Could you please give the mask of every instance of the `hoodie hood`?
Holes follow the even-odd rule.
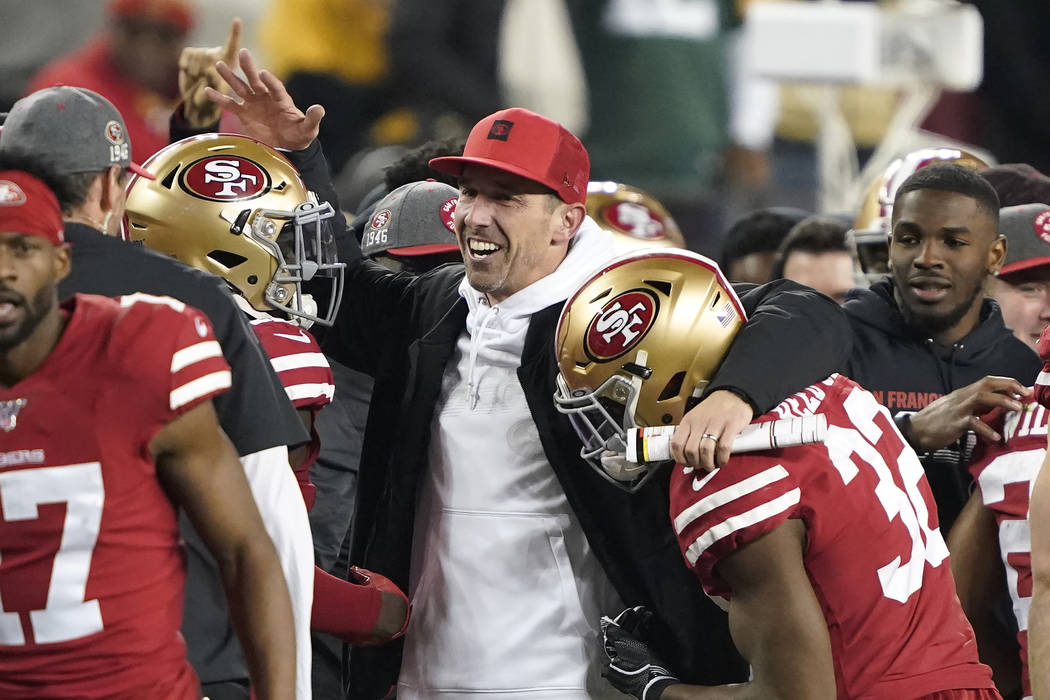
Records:
[[[1013,377],[1027,386],[1033,382],[1041,367],[1041,362],[1036,354],[1005,327],[997,304],[989,299],[984,299],[979,323],[969,334],[951,346],[943,346],[915,331],[906,324],[894,299],[892,283],[881,282],[852,294],[843,307],[854,332],[854,344],[844,373],[870,391],[893,414],[921,409],[937,398],[991,375]]]
[[[981,358],[997,351],[997,346],[1013,338],[1011,331],[1005,326],[998,304],[991,298],[983,298],[978,323],[965,337],[950,346],[940,345],[927,335],[907,324],[894,296],[894,286],[890,279],[873,284],[869,289],[856,289],[851,291],[843,308],[853,325],[867,326],[896,338],[908,338],[927,347],[940,360],[960,364],[980,362]]]

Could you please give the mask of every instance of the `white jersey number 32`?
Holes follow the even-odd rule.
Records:
[[[878,447],[884,431],[875,422],[875,418],[881,411],[892,427],[892,420],[870,393],[854,389],[843,403],[846,413],[856,429],[830,426],[825,443],[830,459],[845,483],[849,484],[858,472],[857,460],[871,468],[879,481],[874,492],[891,523],[897,519],[906,530],[911,542],[911,553],[906,561],[900,555],[877,570],[884,596],[903,603],[921,587],[926,563],[936,568],[948,557],[948,550],[939,529],[929,527],[930,514],[918,486],[925,472],[914,453],[906,444],[896,460],[903,488],[895,483],[892,472]]]
[[[29,611],[29,617],[35,642],[41,644],[70,641],[102,631],[103,625],[98,599],[84,600],[92,556],[99,533],[104,501],[104,489],[100,462],[73,465],[33,468],[0,473],[0,497],[3,520],[10,522],[37,519],[39,505],[65,502],[66,510],[60,544],[54,559],[44,609]],[[0,599],[0,645],[16,646],[26,644],[18,613],[5,611]]]

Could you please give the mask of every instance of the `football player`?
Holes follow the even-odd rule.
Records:
[[[307,191],[296,169],[277,151],[244,135],[208,134],[177,141],[154,155],[142,166],[160,180],[135,177],[128,184],[124,237],[225,279],[235,293],[234,298],[247,315],[291,401],[296,406],[313,440],[288,453],[308,509],[313,505],[315,491],[308,473],[321,447],[314,423],[319,410],[333,399],[334,388],[331,368],[308,329],[314,323],[330,326],[342,291],[342,264],[336,261],[335,246],[322,222],[333,216],[331,205],[321,204]],[[312,629],[334,635],[352,644],[384,643],[403,634],[408,624],[408,600],[386,577],[352,566],[348,583],[315,566]],[[330,303],[322,314],[302,287],[303,282],[323,280],[330,284]]]
[[[185,567],[179,543],[176,510],[185,510],[218,561],[258,698],[294,698],[295,651],[290,600],[275,550],[263,526],[235,452],[218,425],[211,398],[229,388],[231,374],[205,316],[173,299],[142,294],[113,299],[80,294],[59,307],[57,284],[71,269],[58,201],[40,180],[22,171],[0,171],[0,698],[199,698],[199,686],[180,634]]]
[[[680,465],[670,470],[670,517],[685,561],[710,596],[725,603],[735,645],[753,667],[750,683],[714,688],[682,684],[643,642],[645,611],[629,609],[602,624],[603,675],[618,689],[643,700],[726,697],[831,698],[998,698],[988,668],[978,662],[973,633],[957,601],[933,500],[919,461],[873,396],[845,377],[834,375],[782,402],[755,422],[822,414],[829,425],[825,442],[731,456],[727,465],[708,474]],[[558,327],[559,385],[555,400],[578,428],[589,463],[630,490],[654,477],[655,465],[632,473],[608,458],[622,452],[631,427],[676,425],[717,369],[746,318],[735,293],[713,262],[687,251],[649,251],[625,255],[583,284],[565,305]]]
[[[982,419],[1003,439],[994,442],[984,439],[978,443],[970,468],[977,485],[950,534],[949,543],[960,600],[977,633],[982,658],[995,669],[997,685],[1005,692],[1019,686],[1025,698],[1032,698],[1038,664],[1029,638],[1030,620],[1036,618],[1033,607],[1033,578],[1037,571],[1046,571],[1049,561],[1036,569],[1035,544],[1041,511],[1036,505],[1050,484],[1044,477],[1042,489],[1036,487],[1046,457],[1048,412],[1046,406],[1050,404],[1049,367],[1045,364],[1032,397],[1020,397],[1021,409],[1017,411],[996,410]],[[995,598],[1004,585],[1009,593],[1017,626],[1016,643],[1011,643],[1003,626],[995,614]],[[1050,332],[1045,328],[1037,346],[1045,363],[1050,357]],[[1050,523],[1043,522],[1043,538]]]

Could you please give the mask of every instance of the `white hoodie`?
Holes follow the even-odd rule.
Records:
[[[616,254],[613,238],[588,217],[575,237],[567,255],[556,271],[492,307],[464,278],[459,290],[469,304],[466,328],[446,369],[432,429],[428,463],[417,513],[410,588],[414,606],[398,687],[398,699],[503,697],[572,700],[588,698],[624,698],[599,676],[596,638],[600,614],[618,611],[617,597],[594,556],[541,447],[538,433],[516,374],[532,314],[566,298],[592,273]]]

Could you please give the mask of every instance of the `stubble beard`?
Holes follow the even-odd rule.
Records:
[[[946,312],[933,312],[927,311],[918,304],[911,306],[904,296],[900,297],[905,302],[899,305],[906,324],[910,327],[928,336],[938,336],[950,330],[960,322],[982,295],[988,274],[986,270],[975,283],[974,288],[965,300]]]
[[[8,352],[28,339],[52,310],[55,304],[55,285],[45,285],[38,290],[31,303],[26,303],[23,297],[22,305],[25,310],[25,316],[20,324],[5,331],[0,331],[0,352]]]

